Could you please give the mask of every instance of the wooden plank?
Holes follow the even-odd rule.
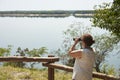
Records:
[[[48,67],[48,80],[54,80],[54,68]],[[54,57],[54,55],[50,55],[47,57]],[[54,63],[54,62],[53,61],[53,63]]]
[[[54,80],[54,68],[52,68],[48,67],[48,80]]]
[[[16,56],[12,56],[10,57],[0,57],[0,62],[54,62],[59,61],[59,58],[57,57],[30,57]]]
[[[93,77],[106,80],[120,80],[120,78],[117,78],[112,75],[102,74],[104,73],[93,72]]]
[[[50,63],[43,63],[43,66],[45,66],[58,69],[70,72],[73,72],[73,68],[68,66],[58,64]],[[113,76],[104,74],[103,73],[93,72],[93,77],[96,78],[102,79],[105,80],[120,80],[120,78],[117,78]]]
[[[48,64],[50,63],[44,63],[41,65],[53,68],[59,69],[70,72],[73,72],[73,68],[65,65],[56,64],[52,63]]]

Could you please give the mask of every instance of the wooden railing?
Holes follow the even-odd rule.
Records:
[[[70,72],[74,71],[73,70],[73,68],[71,67],[59,64],[57,64],[53,63],[60,60],[58,59],[60,58],[51,56],[45,57],[24,57],[19,56],[15,57],[0,57],[0,62],[43,62],[42,65],[48,67],[48,80],[54,80],[54,69],[58,69]],[[116,77],[104,74],[103,73],[93,72],[93,77],[96,78],[102,79],[105,80],[120,80],[120,78],[116,78]]]
[[[16,56],[12,56],[10,57],[0,57],[0,62],[54,62],[59,61],[59,58],[55,57],[28,57]]]
[[[58,64],[50,63],[43,63],[43,66],[45,66],[49,68],[56,69],[64,70],[65,71],[69,72],[73,72],[73,68],[68,66]],[[93,73],[93,77],[96,78],[106,80],[120,80],[120,78],[117,78],[111,75],[107,75],[102,73],[94,72]],[[53,79],[48,79],[51,80],[55,80]],[[50,74],[52,73],[47,73]]]

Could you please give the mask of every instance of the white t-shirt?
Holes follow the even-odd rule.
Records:
[[[76,58],[75,61],[73,69],[73,74],[72,79],[79,80],[92,80],[92,75],[93,67],[95,59],[95,56],[94,51],[91,50],[86,48],[87,49],[83,49],[82,53],[82,57],[80,58]]]

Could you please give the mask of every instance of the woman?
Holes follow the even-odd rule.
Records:
[[[92,80],[92,73],[94,62],[94,52],[92,48],[91,49],[91,45],[95,42],[90,34],[85,34],[80,38],[76,38],[74,42],[74,43],[69,50],[68,54],[74,58],[75,58],[75,61],[73,69],[73,74],[72,79],[75,80]],[[80,41],[82,45],[82,49],[76,50],[75,49],[76,43],[77,45]]]

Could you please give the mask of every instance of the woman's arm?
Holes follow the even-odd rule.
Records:
[[[78,42],[79,42],[77,38],[74,43],[71,47],[68,52],[68,54],[74,58],[81,58],[82,56],[82,51],[80,50],[75,50],[75,47]]]

